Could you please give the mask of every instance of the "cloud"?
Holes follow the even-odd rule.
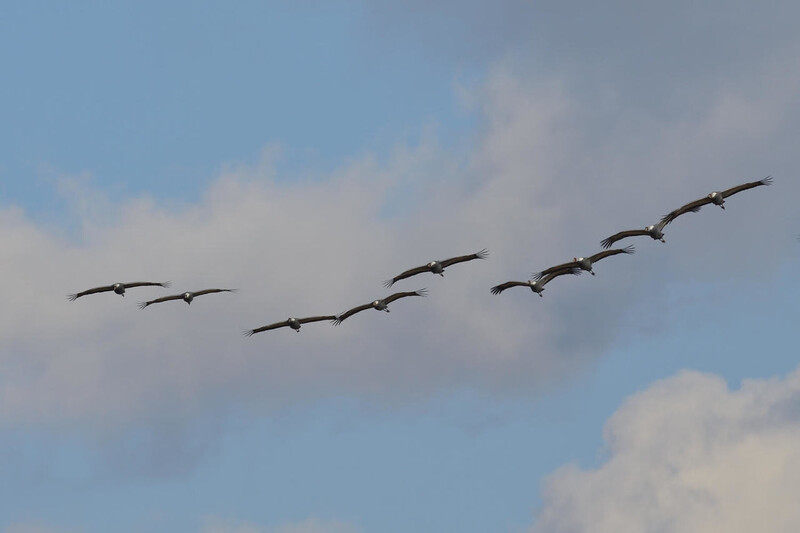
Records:
[[[657,383],[627,400],[608,422],[605,429],[608,458],[599,468],[588,471],[571,464],[555,472],[544,484],[542,508],[531,531],[552,533],[605,532],[623,533],[645,531],[701,533],[705,532],[796,531],[800,525],[800,514],[793,496],[800,490],[800,452],[796,445],[800,432],[800,369],[783,379],[746,380],[738,390],[730,390],[723,379],[713,375],[686,371]]]
[[[132,426],[177,427],[201,413],[212,416],[233,407],[264,413],[341,394],[384,406],[419,401],[453,387],[475,388],[495,394],[538,394],[604,354],[634,309],[663,318],[664,288],[676,283],[764,279],[789,257],[795,230],[775,231],[800,222],[793,200],[800,192],[800,184],[792,180],[798,75],[797,62],[777,58],[759,82],[728,88],[694,116],[664,121],[627,109],[608,95],[584,96],[565,80],[526,78],[501,65],[491,72],[485,83],[464,90],[480,121],[467,158],[454,154],[426,135],[417,146],[398,146],[388,159],[368,155],[346,162],[327,176],[277,176],[271,149],[260,164],[225,169],[197,204],[166,205],[148,197],[112,202],[77,179],[62,186],[75,207],[77,236],[37,225],[17,206],[0,210],[0,239],[4,268],[0,286],[9,314],[0,327],[0,425],[69,426],[99,432]],[[566,259],[595,252],[601,239],[617,230],[648,225],[672,208],[709,192],[768,174],[776,175],[776,186],[745,193],[731,200],[727,212],[707,208],[671,225],[664,245],[639,240],[636,256],[606,260],[596,277],[553,281],[542,300],[523,289],[492,297],[487,289],[509,279],[526,279],[530,273]],[[438,258],[476,251],[487,246],[490,259],[449,268],[445,277],[419,276],[396,286],[401,290],[428,287],[429,298],[397,301],[390,314],[366,312],[336,328],[320,323],[243,338],[240,331],[294,316],[335,313],[386,294],[380,282],[405,269]],[[141,279],[172,280],[174,292],[212,287],[238,287],[240,293],[205,296],[189,306],[176,301],[139,311],[134,303],[170,292],[148,288],[131,290],[125,297],[103,294],[68,302],[64,295],[100,284]]]

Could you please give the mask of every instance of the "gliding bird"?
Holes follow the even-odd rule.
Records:
[[[682,214],[699,211],[702,206],[709,204],[713,204],[725,209],[725,199],[737,193],[759,186],[768,186],[772,184],[773,178],[769,176],[761,180],[747,183],[722,191],[715,191],[702,198],[689,203],[669,213],[662,218],[666,225]]]
[[[384,286],[388,288],[398,281],[425,272],[429,272],[443,276],[444,269],[451,265],[476,259],[485,259],[488,255],[488,250],[484,249],[476,253],[468,255],[456,257],[440,261],[432,261],[424,265],[410,269],[396,276],[390,280],[384,281]]]
[[[249,337],[256,333],[279,328],[287,326],[293,329],[297,332],[299,332],[301,325],[307,323],[321,321],[328,321],[335,320],[337,316],[314,316],[316,317],[297,318],[291,317],[284,321],[264,326],[243,332],[244,335]]]
[[[427,292],[427,289],[423,288],[422,289],[415,291],[395,293],[381,300],[376,300],[370,303],[355,307],[337,316],[333,322],[333,324],[338,326],[340,323],[349,317],[357,313],[370,308],[380,311],[390,312],[387,305],[398,299],[413,296],[426,296]]]
[[[615,242],[624,238],[635,236],[649,236],[655,240],[659,240],[663,243],[665,240],[663,230],[667,223],[663,220],[657,224],[648,226],[640,230],[628,230],[617,233],[601,241],[602,248],[608,249]]]
[[[175,300],[182,300],[189,304],[192,302],[195,297],[201,296],[207,294],[223,292],[236,292],[236,289],[206,289],[201,291],[189,292],[185,292],[181,294],[173,295],[159,298],[145,302],[138,303],[138,306],[143,309],[152,304]]]
[[[590,273],[591,275],[595,275],[592,269],[592,264],[604,258],[619,254],[634,254],[635,248],[632,244],[624,248],[615,249],[603,251],[588,257],[579,257],[573,258],[573,261],[551,267],[543,271],[533,274],[532,279],[539,280],[549,274],[573,268],[579,268]]]
[[[556,277],[567,274],[572,275],[581,275],[581,268],[572,268],[570,269],[551,273],[546,275],[541,280],[530,280],[526,282],[514,281],[509,281],[498,285],[491,288],[490,293],[497,295],[509,288],[517,286],[528,287],[534,292],[543,297],[544,286]]]
[[[162,283],[156,282],[139,282],[117,283],[107,286],[98,287],[77,293],[68,295],[68,300],[73,301],[80,297],[92,294],[111,291],[124,297],[126,289],[143,286],[154,286],[169,287],[171,282],[167,281]]]

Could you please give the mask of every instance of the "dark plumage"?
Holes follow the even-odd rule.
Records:
[[[306,323],[322,321],[328,321],[335,320],[337,316],[318,316],[302,318],[297,318],[291,317],[284,321],[264,326],[243,332],[244,335],[249,337],[256,333],[288,326],[295,330],[297,332],[299,332],[301,325]]]
[[[607,257],[619,254],[633,254],[636,248],[632,245],[623,248],[608,250],[600,252],[588,257],[579,257],[573,258],[573,261],[554,266],[540,272],[533,274],[532,279],[538,280],[549,274],[575,268],[579,268],[583,270],[588,271],[591,275],[595,275],[592,269],[592,265],[596,262]]]
[[[537,294],[541,297],[544,289],[544,286],[556,277],[563,275],[581,275],[581,269],[576,267],[548,274],[539,280],[530,280],[525,282],[517,281],[509,281],[498,285],[491,288],[490,293],[497,295],[509,288],[518,286],[523,287],[527,287]]]
[[[361,311],[372,308],[379,311],[389,312],[388,304],[398,299],[413,296],[426,296],[427,292],[426,288],[419,289],[421,290],[406,292],[399,292],[391,295],[381,300],[376,300],[370,303],[355,307],[337,316],[333,321],[333,325],[338,325],[347,318]]]
[[[739,185],[723,191],[715,191],[702,198],[689,203],[669,213],[662,218],[664,225],[669,224],[679,216],[686,213],[699,211],[702,206],[709,204],[713,204],[725,209],[724,203],[726,198],[743,191],[760,186],[768,186],[772,184],[773,179],[769,176],[764,179]]]
[[[440,261],[432,261],[425,265],[410,269],[396,276],[390,280],[384,281],[384,286],[388,288],[398,281],[425,272],[429,272],[443,276],[444,269],[454,264],[469,261],[476,259],[485,259],[489,253],[487,249],[483,249],[477,253],[456,257]]]
[[[152,304],[160,303],[173,300],[182,300],[189,304],[192,302],[195,297],[201,296],[207,294],[223,292],[236,292],[238,289],[206,289],[201,291],[187,292],[175,295],[167,296],[145,302],[141,302],[137,305],[142,309],[143,309]]]
[[[80,297],[93,294],[112,291],[119,295],[124,296],[126,289],[131,288],[145,286],[154,286],[169,287],[171,282],[167,281],[168,282],[139,282],[119,283],[115,283],[111,285],[93,288],[75,294],[71,294],[67,296],[70,301],[73,301]]]
[[[663,231],[663,229],[666,224],[662,219],[658,224],[648,226],[640,230],[628,230],[617,233],[601,241],[602,247],[606,249],[611,247],[613,243],[622,239],[634,236],[649,236],[653,239],[665,242]]]

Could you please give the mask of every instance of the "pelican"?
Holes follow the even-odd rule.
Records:
[[[655,240],[659,240],[663,243],[665,240],[663,230],[667,223],[663,220],[657,224],[648,226],[640,230],[628,230],[617,233],[601,241],[601,244],[604,249],[610,248],[613,243],[624,238],[635,236],[649,236]]]
[[[384,282],[384,286],[388,288],[398,281],[425,272],[429,272],[443,276],[444,269],[451,265],[476,259],[485,259],[489,253],[486,248],[476,253],[452,258],[440,261],[438,260],[429,262],[425,265],[413,268],[402,273],[389,280]]]
[[[338,326],[340,323],[349,317],[357,313],[370,308],[380,311],[391,312],[388,308],[388,304],[401,298],[413,296],[426,296],[427,292],[426,288],[419,289],[421,290],[406,292],[399,292],[391,295],[381,300],[374,300],[373,302],[355,307],[337,316],[333,322],[333,324]]]
[[[145,302],[141,302],[138,304],[139,308],[143,309],[152,304],[175,300],[182,300],[189,304],[192,302],[195,297],[201,296],[207,294],[223,292],[236,292],[237,289],[206,289],[201,291],[189,292],[185,292],[181,294],[173,295],[159,298]]]
[[[532,280],[540,280],[545,276],[552,273],[573,268],[579,268],[590,273],[591,275],[595,275],[592,269],[592,264],[607,257],[619,254],[634,254],[635,248],[632,244],[624,248],[615,249],[603,251],[588,257],[574,257],[573,261],[551,267],[543,271],[533,274]]]
[[[68,300],[73,301],[80,297],[87,295],[98,293],[111,291],[124,297],[126,289],[143,286],[160,286],[165,288],[170,286],[171,282],[167,281],[162,283],[156,282],[139,282],[119,283],[115,283],[111,285],[93,288],[77,293],[68,295]]]
[[[541,280],[530,280],[526,282],[514,281],[510,281],[503,283],[491,288],[491,293],[496,295],[511,287],[520,286],[528,287],[534,292],[543,297],[544,286],[553,279],[558,276],[567,274],[572,275],[578,275],[582,272],[580,268],[575,267],[570,269],[551,273],[546,275]]]
[[[284,321],[264,326],[246,331],[242,334],[249,337],[256,333],[288,326],[297,332],[300,330],[302,324],[313,322],[335,320],[337,316],[313,316],[315,317],[297,318],[291,317]]]
[[[773,178],[768,176],[764,179],[739,185],[723,191],[716,191],[712,192],[705,197],[689,203],[669,213],[662,218],[666,225],[682,214],[699,211],[702,206],[709,204],[713,204],[725,209],[725,199],[737,193],[760,186],[768,186],[772,184]]]

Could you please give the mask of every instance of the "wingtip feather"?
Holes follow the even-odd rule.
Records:
[[[76,294],[68,294],[67,297],[69,301],[75,301],[78,297],[78,295]]]

